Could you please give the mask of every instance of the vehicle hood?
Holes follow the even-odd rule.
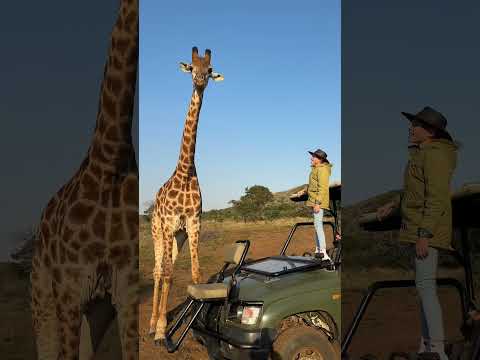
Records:
[[[327,271],[323,269],[315,269],[317,270],[306,271],[286,274],[274,277],[269,277],[261,275],[249,273],[243,273],[237,276],[237,280],[239,284],[239,299],[245,301],[262,301],[265,303],[277,301],[282,299],[309,293],[313,294],[338,290],[340,287],[340,273],[337,271]]]

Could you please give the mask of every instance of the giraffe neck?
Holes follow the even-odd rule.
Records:
[[[194,171],[194,164],[196,141],[197,132],[200,110],[202,105],[203,95],[203,91],[200,91],[194,88],[185,122],[179,159],[176,171],[184,175],[191,175]]]
[[[88,154],[90,161],[99,165],[105,170],[116,173],[120,169],[124,169],[129,163],[133,149],[131,134],[133,116],[138,64],[138,0],[131,1],[127,0],[122,0],[117,19],[112,32],[107,61],[105,65],[103,79],[101,85],[100,97],[96,125],[92,142]]]

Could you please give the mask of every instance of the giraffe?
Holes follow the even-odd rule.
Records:
[[[38,359],[79,359],[82,322],[87,307],[98,298],[109,298],[115,309],[122,348],[122,359],[138,359],[138,171],[131,133],[138,65],[138,0],[120,0],[118,15],[113,29],[102,81],[95,130],[86,156],[76,173],[50,200],[42,213],[34,251],[30,278],[32,319]]]
[[[184,127],[179,158],[174,173],[170,178],[159,190],[156,197],[152,214],[152,235],[155,256],[153,305],[150,326],[150,334],[154,336],[156,345],[160,345],[165,336],[167,321],[167,301],[173,273],[173,267],[178,254],[187,238],[189,242],[192,277],[193,283],[198,284],[200,280],[200,274],[198,254],[198,246],[200,230],[200,216],[202,209],[201,195],[194,161],[197,130],[200,110],[202,105],[203,94],[208,84],[208,80],[223,81],[223,76],[214,72],[210,63],[211,57],[211,51],[207,48],[203,57],[199,56],[197,47],[192,47],[192,64],[180,63],[180,68],[183,72],[192,73],[193,90]],[[162,289],[159,300],[160,285],[162,279]]]

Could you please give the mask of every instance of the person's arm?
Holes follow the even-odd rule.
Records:
[[[435,148],[425,153],[424,167],[425,185],[425,200],[424,205],[423,218],[417,232],[419,237],[424,238],[430,238],[434,236],[435,230],[448,205],[445,201],[450,201],[450,190],[449,186],[450,174],[450,169],[445,165],[445,161],[442,157],[442,153]]]

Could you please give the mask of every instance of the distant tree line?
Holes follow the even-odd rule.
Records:
[[[272,193],[267,187],[258,185],[245,188],[244,194],[237,200],[228,201],[231,207],[223,209],[215,209],[203,212],[202,219],[220,222],[227,220],[249,222],[253,222],[261,220],[272,220],[284,218],[311,216],[310,209],[303,204],[295,203],[289,200],[287,196],[278,196]],[[153,204],[150,204],[145,212],[145,215],[148,221],[153,210]]]

